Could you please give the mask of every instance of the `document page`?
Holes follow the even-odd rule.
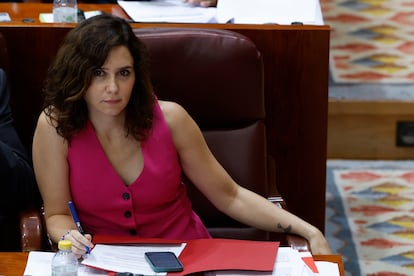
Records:
[[[298,251],[293,249],[289,247],[283,247],[279,249],[279,253],[277,257],[274,270],[272,275],[275,276],[285,275],[300,276],[310,276],[315,275],[309,267],[305,263],[302,259]]]
[[[316,261],[315,263],[317,267],[319,272],[317,275],[320,276],[340,276],[339,268],[337,263],[330,262],[324,261]]]
[[[225,22],[232,18],[232,23],[249,24],[280,24],[289,25],[294,22],[300,22],[304,24],[316,24],[320,23],[319,13],[318,9],[320,9],[319,2],[318,0],[257,0],[253,1],[249,0],[219,0],[217,7],[217,18],[218,22]]]
[[[51,275],[51,265],[52,259],[55,253],[51,252],[31,251],[29,254],[24,273],[23,275],[28,276],[40,276]],[[105,271],[96,269],[82,265],[80,265],[78,271],[78,276],[106,276],[109,274]]]
[[[166,275],[166,273],[155,273],[145,259],[144,254],[146,252],[161,251],[169,251],[173,252],[178,256],[180,255],[186,244],[155,245],[112,245],[96,244],[95,246],[87,258],[82,261],[82,264],[109,271],[122,272],[129,272],[146,275]]]
[[[129,16],[136,22],[164,22],[187,23],[216,23],[216,7],[206,8],[198,7],[193,5],[184,3],[180,0],[152,0],[150,1],[118,1],[118,3]]]

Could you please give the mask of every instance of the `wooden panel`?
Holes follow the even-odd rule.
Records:
[[[291,29],[257,33],[246,31],[241,32],[253,40],[259,47],[264,57],[265,75],[265,91],[269,147],[269,151],[276,161],[276,178],[277,188],[286,200],[290,210],[316,225],[324,231],[325,215],[325,201],[327,121],[328,74],[329,32],[325,30],[315,30]]]
[[[414,121],[414,101],[352,101],[330,100],[329,107],[328,132],[328,158],[337,159],[414,159],[414,148],[396,146],[396,126],[398,121]]]

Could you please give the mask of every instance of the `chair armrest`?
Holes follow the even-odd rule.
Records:
[[[34,250],[41,250],[42,248],[43,225],[42,220],[42,215],[39,210],[33,208],[20,212],[20,222],[21,244],[21,250],[24,252],[28,252]]]
[[[293,234],[287,234],[286,236],[286,240],[289,246],[294,249],[300,251],[306,251],[311,252],[310,247],[308,241],[304,238],[300,236]],[[286,209],[286,204],[282,197],[280,196],[270,196],[272,197],[268,197],[268,200],[274,204],[276,204],[279,208]]]
[[[311,252],[309,244],[307,240],[300,236],[293,234],[289,234],[286,238],[288,243],[291,248],[297,250],[301,252]]]
[[[288,210],[286,203],[278,191],[276,185],[276,174],[275,176],[276,168],[276,164],[274,158],[268,154],[267,158],[268,174],[268,183],[270,183],[269,190],[269,195],[268,200],[279,207],[283,209]],[[290,247],[299,251],[306,251],[311,252],[310,247],[308,241],[304,238],[300,236],[293,234],[286,234],[286,242]]]

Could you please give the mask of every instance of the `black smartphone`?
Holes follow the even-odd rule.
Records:
[[[151,267],[155,272],[178,272],[183,270],[183,266],[175,254],[175,253],[167,251],[163,251],[161,252],[146,252],[145,255],[146,260],[147,260]]]

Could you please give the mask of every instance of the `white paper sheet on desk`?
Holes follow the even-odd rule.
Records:
[[[226,21],[230,18],[233,18],[233,23],[250,24],[286,24],[290,25],[293,22],[301,22],[305,24],[320,24],[320,21],[318,7],[320,10],[319,1],[317,0],[257,0],[253,1],[249,0],[219,0],[217,7],[217,18],[218,22]]]
[[[110,271],[123,272],[129,272],[146,275],[166,275],[166,273],[155,273],[151,268],[145,259],[144,254],[145,252],[160,251],[169,251],[173,252],[178,256],[180,255],[186,244],[155,245],[110,245],[96,244],[88,257],[82,261],[82,264]]]
[[[118,1],[118,3],[134,22],[164,22],[187,23],[212,23],[216,22],[216,8],[207,8],[197,7],[190,4],[183,3],[181,0],[153,0],[149,1]]]
[[[40,276],[51,275],[51,263],[54,253],[52,252],[47,252],[33,251],[29,253],[28,259],[24,273],[24,276]],[[78,276],[106,276],[109,274],[104,271],[95,269],[82,265],[80,265],[78,271]]]
[[[319,273],[316,275],[321,276],[340,276],[338,264],[333,262],[323,261],[315,261],[315,265],[317,266]]]

